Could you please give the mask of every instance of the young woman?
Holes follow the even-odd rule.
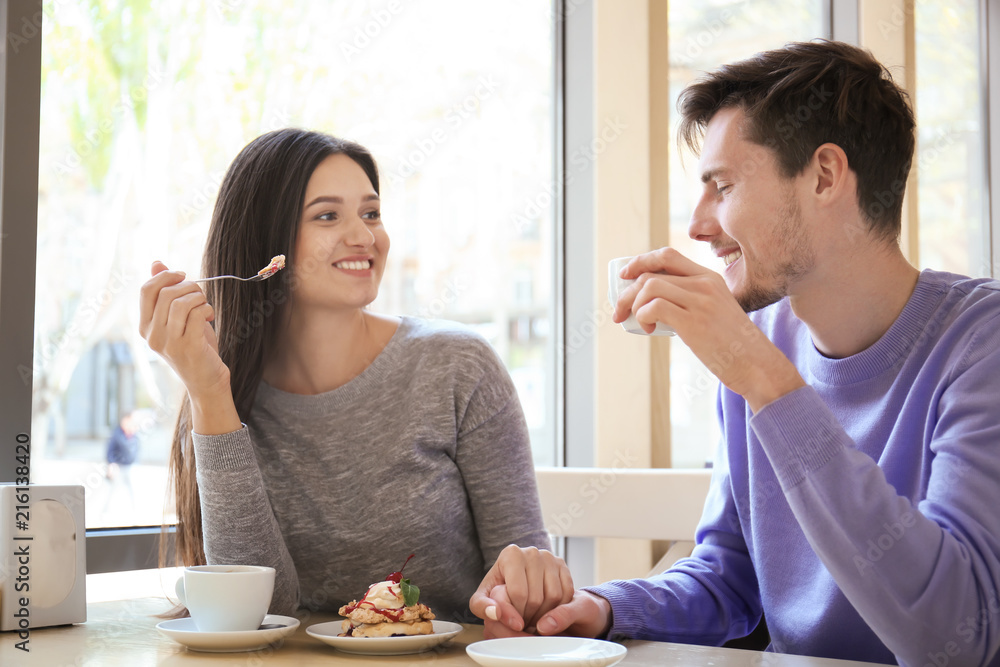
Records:
[[[389,252],[389,236],[380,216],[378,171],[371,155],[361,146],[318,133],[285,128],[254,139],[234,160],[220,188],[204,256],[203,275],[252,276],[276,254],[287,254],[288,268],[261,282],[216,281],[200,286],[157,261],[141,293],[141,331],[148,344],[173,367],[188,391],[171,448],[171,474],[177,496],[177,552],[182,563],[236,563],[274,566],[277,574],[271,613],[289,614],[300,606],[334,611],[401,567],[408,554],[416,553],[403,574],[421,588],[421,599],[442,619],[472,621],[467,600],[505,545],[548,547],[538,503],[526,426],[513,384],[493,349],[481,338],[454,324],[377,314],[365,309],[376,297]]]

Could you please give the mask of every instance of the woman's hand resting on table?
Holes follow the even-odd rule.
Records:
[[[210,323],[214,318],[214,310],[207,300],[205,294],[197,283],[185,280],[182,272],[169,270],[161,261],[152,264],[152,278],[143,285],[140,292],[140,332],[151,348],[167,361],[180,378],[192,398],[217,394],[222,391],[231,394],[229,370],[219,356],[216,335]]]
[[[489,638],[518,636],[567,634],[576,636],[595,637],[605,634],[611,625],[611,605],[602,598],[585,591],[574,589],[571,575],[564,561],[550,552],[533,547],[523,548],[511,545],[504,549],[470,600],[470,610],[485,622],[484,637]]]

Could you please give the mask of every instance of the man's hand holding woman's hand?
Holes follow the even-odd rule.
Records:
[[[563,560],[546,551],[531,547],[523,549],[512,544],[504,549],[470,600],[470,607],[474,614],[485,621],[484,635],[488,638],[518,636],[533,634],[549,635],[568,634],[579,636],[595,637],[606,633],[611,623],[611,605],[603,598],[584,591],[575,591],[570,573]]]

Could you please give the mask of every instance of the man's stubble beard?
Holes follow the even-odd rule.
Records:
[[[806,237],[806,232],[802,225],[801,212],[793,194],[789,192],[779,214],[777,222],[773,229],[769,245],[778,249],[781,255],[776,257],[774,266],[765,278],[755,280],[746,272],[747,265],[744,261],[744,271],[746,278],[746,286],[738,293],[734,293],[736,300],[746,313],[757,311],[779,301],[788,295],[788,285],[807,274],[813,268],[815,256]]]

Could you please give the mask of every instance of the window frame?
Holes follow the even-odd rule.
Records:
[[[826,21],[825,32],[832,40],[841,41],[856,45],[860,42],[860,16],[858,0],[823,0],[824,4],[823,13]]]
[[[18,445],[27,443],[30,449],[35,287],[35,251],[37,243],[37,231],[42,0],[0,0],[0,19],[7,42],[0,64],[2,130],[0,134],[0,364],[5,380],[0,385],[0,423],[5,428],[0,443],[0,483],[14,483],[16,479],[16,458]]]
[[[590,161],[567,183],[567,162],[573,147],[590,144],[595,124],[594,9],[592,0],[570,0],[558,3],[558,31],[557,71],[562,72],[561,102],[562,124],[559,180],[563,190],[563,305],[561,317],[563,324],[557,344],[563,366],[564,464],[573,467],[592,467],[595,461],[596,422],[595,397],[596,351],[594,336],[578,336],[570,340],[573,330],[571,323],[586,322],[593,309],[591,285],[595,282],[595,215],[593,197],[595,184],[594,163]],[[596,565],[595,539],[591,538],[559,538],[557,547],[566,561],[575,581],[582,585],[592,580]]]
[[[991,44],[1000,44],[1000,8],[988,0],[980,0],[980,65],[983,130],[985,135],[986,151],[984,202],[987,224],[984,229],[984,260],[989,270],[989,275],[994,278],[1000,277],[1000,201],[996,196],[1000,191],[1000,47],[990,48]]]

